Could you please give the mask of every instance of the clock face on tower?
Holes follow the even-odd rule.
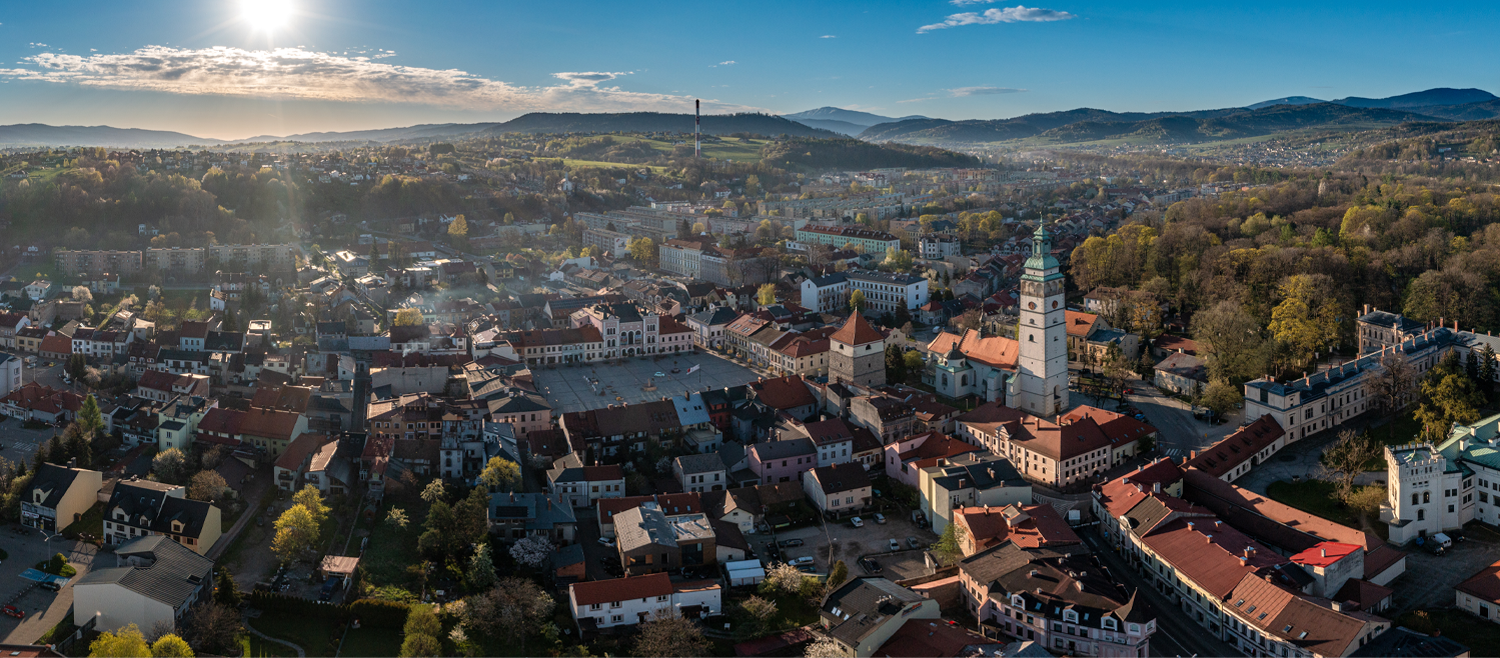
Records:
[[[1036,310],[1036,303],[1034,302],[1029,302],[1028,304],[1028,308],[1032,310]]]
[[[1055,309],[1057,308],[1059,304],[1055,299],[1052,303],[1052,308]]]

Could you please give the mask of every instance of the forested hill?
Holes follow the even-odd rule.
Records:
[[[629,113],[530,113],[488,128],[478,135],[495,135],[513,133],[577,133],[584,132],[607,133],[692,133],[694,128],[694,116],[690,114],[671,114],[648,112]],[[723,115],[704,115],[701,120],[702,133],[713,135],[728,135],[746,133],[769,136],[785,135],[804,137],[837,137],[837,133],[807,126],[778,116],[752,113]]]
[[[105,146],[135,148],[171,148],[190,145],[220,145],[221,140],[197,137],[177,132],[103,126],[55,126],[33,123],[0,126],[0,147],[61,146]]]
[[[870,169],[894,167],[921,168],[948,167],[978,167],[981,161],[976,157],[932,147],[897,144],[876,144],[855,139],[817,139],[795,138],[765,144],[761,151],[762,162],[770,166],[797,170],[858,169]]]
[[[1434,117],[1401,110],[1350,107],[1329,103],[1304,105],[1276,105],[1253,110],[1236,108],[1176,113],[1118,113],[1093,109],[1029,115],[1006,120],[970,121],[917,120],[873,126],[860,135],[861,139],[934,144],[996,142],[1027,139],[1048,143],[1061,143],[1116,139],[1169,143],[1223,140],[1257,136],[1298,129],[1391,125],[1412,121],[1434,121]]]

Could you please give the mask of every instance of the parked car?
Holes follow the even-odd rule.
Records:
[[[853,527],[858,528],[863,527],[864,524],[862,519],[857,516],[851,518],[850,522]]]
[[[796,566],[797,570],[803,573],[812,574],[817,573],[814,567],[810,565],[803,565],[801,566]]]
[[[915,549],[920,548],[922,544],[916,537],[907,537],[907,543],[910,548]]]
[[[20,609],[13,605],[6,605],[2,608],[0,608],[0,612],[7,616],[19,619],[23,618],[24,615]]]
[[[893,538],[889,540],[889,548],[891,552],[893,552],[901,550],[900,543],[895,539]]]
[[[873,559],[865,558],[862,565],[867,572],[872,574],[879,573],[882,569],[881,565]]]
[[[60,591],[61,587],[59,584],[53,581],[47,581],[39,584],[39,587],[46,590],[55,592]]]
[[[874,521],[878,524],[886,524],[887,520],[882,513],[876,513],[873,515]]]
[[[798,547],[804,545],[804,539],[793,538],[778,541],[777,546],[781,548]]]
[[[795,567],[806,566],[810,566],[814,564],[814,557],[805,556],[792,559],[787,563]]]
[[[605,537],[601,537],[597,540],[600,545],[608,547],[612,547],[615,545],[615,541],[613,538]]]

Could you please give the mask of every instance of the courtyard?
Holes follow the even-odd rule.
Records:
[[[701,352],[625,359],[618,362],[536,367],[531,371],[537,388],[553,406],[555,413],[567,413],[605,407],[611,404],[636,403],[658,400],[666,397],[745,384],[760,377],[750,370],[718,356]],[[699,366],[699,371],[688,374],[692,366]],[[654,383],[655,390],[645,390],[649,383]]]

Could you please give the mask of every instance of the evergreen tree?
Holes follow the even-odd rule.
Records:
[[[236,608],[240,605],[242,597],[237,585],[228,569],[221,569],[217,578],[213,598],[215,602],[231,608]]]
[[[97,436],[105,427],[104,420],[96,399],[94,395],[90,394],[85,398],[77,417],[77,423],[85,438],[90,440]]]
[[[92,465],[93,456],[91,446],[82,429],[76,423],[69,426],[67,430],[66,449],[69,458],[76,460],[77,466],[81,468],[87,468]]]
[[[222,325],[221,330],[227,332],[238,331],[238,326],[233,309],[226,309],[225,315],[222,321]]]
[[[1471,350],[1463,359],[1464,372],[1469,378],[1477,383],[1479,382],[1479,375],[1478,360],[1480,355]]]
[[[1493,383],[1497,364],[1496,359],[1496,353],[1490,345],[1486,344],[1480,354],[1480,361],[1478,365],[1478,372],[1481,385],[1487,394],[1493,395]]]

